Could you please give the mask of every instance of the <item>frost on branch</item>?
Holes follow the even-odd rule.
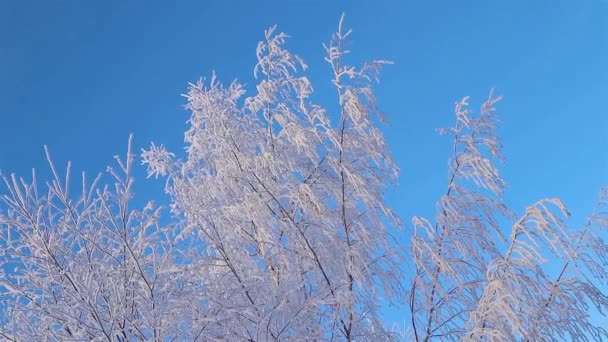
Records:
[[[605,329],[592,324],[590,311],[605,311],[608,248],[604,240],[608,226],[608,192],[603,192],[594,214],[581,230],[566,227],[567,208],[557,199],[547,197],[531,205],[519,219],[502,202],[505,184],[496,165],[502,158],[494,106],[500,99],[491,93],[476,115],[468,107],[468,97],[455,104],[455,126],[440,131],[453,139],[445,194],[439,199],[435,219],[415,217],[410,254],[406,254],[389,232],[401,223],[384,201],[385,190],[394,184],[399,174],[378,124],[387,121],[374,96],[374,87],[387,60],[374,60],[357,67],[349,64],[346,43],[352,31],[344,29],[344,16],[325,50],[336,99],[325,107],[312,102],[313,88],[302,59],[285,48],[288,36],[271,27],[256,49],[255,85],[248,90],[237,82],[223,84],[215,74],[190,85],[185,97],[190,114],[183,155],[170,153],[163,145],[152,145],[140,154],[149,176],[165,178],[171,212],[165,214],[152,202],[139,209],[133,201],[133,189],[131,140],[126,157],[118,158],[105,177],[99,176],[91,182],[82,177],[82,189],[73,190],[69,167],[61,176],[49,157],[52,180],[41,187],[34,172],[31,180],[5,175],[0,214],[0,337],[15,341],[136,341],[227,341],[308,340],[382,341],[402,338],[414,340],[460,340],[533,341],[559,339],[586,340],[608,339]],[[380,305],[405,299],[409,307],[407,326],[389,329],[380,316]],[[411,289],[407,298],[403,270],[413,265]]]
[[[359,69],[344,65],[342,46],[344,36],[340,30],[329,45],[328,58],[333,71],[341,113],[330,113],[310,100],[312,85],[302,73],[307,68],[301,59],[284,48],[287,36],[271,27],[257,47],[258,62],[253,72],[259,80],[254,95],[244,98],[244,88],[235,82],[225,88],[214,77],[192,85],[186,96],[191,113],[190,128],[186,133],[187,157],[184,161],[148,165],[155,170],[177,170],[168,174],[167,190],[174,200],[174,213],[180,215],[191,233],[188,239],[200,239],[205,247],[193,262],[192,268],[199,270],[199,280],[205,284],[208,316],[222,317],[221,321],[207,323],[203,333],[206,338],[227,337],[233,339],[386,339],[391,337],[378,316],[378,303],[381,297],[392,298],[401,291],[397,256],[386,226],[397,224],[397,218],[384,204],[383,193],[388,183],[396,178],[397,170],[388,152],[381,133],[371,120],[377,111],[371,87],[372,75],[376,75],[381,62],[373,62]],[[152,149],[143,153],[150,162],[165,158]]]
[[[505,239],[497,222],[512,214],[500,201],[505,184],[493,161],[502,159],[500,141],[495,133],[497,119],[493,105],[501,98],[495,98],[491,92],[488,100],[481,106],[480,113],[476,116],[467,108],[468,98],[461,99],[455,106],[456,122],[454,127],[440,131],[453,137],[453,155],[449,162],[448,189],[437,205],[439,212],[434,223],[427,219],[415,217],[413,221],[415,231],[412,240],[412,250],[416,271],[412,286],[409,305],[413,328],[416,339],[427,340],[436,337],[452,340],[460,338],[470,310],[476,306],[479,299],[483,278],[489,262],[501,254],[494,240],[501,241]]]
[[[82,189],[76,196],[72,195],[69,163],[65,177],[61,177],[47,154],[53,177],[45,188],[40,188],[34,172],[30,181],[14,176],[3,178],[8,193],[1,197],[5,207],[0,215],[0,295],[4,302],[0,314],[0,336],[9,340],[25,341],[106,340],[118,341],[155,339],[161,336],[180,336],[182,328],[179,324],[193,320],[183,309],[197,302],[196,297],[189,296],[187,288],[177,283],[185,276],[184,267],[177,262],[181,253],[175,249],[176,226],[159,224],[160,209],[151,202],[140,211],[130,206],[133,180],[131,174],[133,158],[130,147],[125,159],[117,158],[117,167],[108,169],[114,183],[99,187],[100,175],[90,183],[82,175]]]
[[[558,337],[576,340],[602,340],[608,337],[604,329],[593,324],[590,315],[590,306],[602,314],[608,303],[604,290],[606,285],[606,245],[598,228],[606,229],[606,192],[602,193],[596,212],[582,230],[568,229],[565,219],[570,215],[561,201],[555,198],[542,199],[526,209],[525,214],[514,222],[509,235],[504,235],[499,224],[514,217],[500,200],[505,184],[492,160],[502,160],[499,141],[494,132],[496,119],[492,105],[497,101],[491,93],[489,99],[482,105],[479,116],[474,116],[466,107],[469,99],[465,98],[456,104],[456,125],[441,132],[454,137],[453,155],[450,161],[448,190],[438,204],[438,214],[434,224],[428,219],[415,217],[413,221],[415,229],[412,248],[416,271],[412,284],[409,303],[414,339],[427,341],[435,338],[449,340],[535,341]],[[547,271],[548,261],[557,262],[560,270],[557,275]]]
[[[502,257],[493,261],[488,270],[486,287],[477,308],[471,314],[468,324],[468,339],[520,340],[533,341],[555,336],[575,340],[605,340],[608,336],[605,329],[593,324],[590,315],[590,305],[601,314],[608,304],[608,298],[602,290],[606,285],[606,244],[602,237],[607,227],[606,192],[603,190],[595,212],[582,230],[567,231],[563,218],[569,214],[559,199],[544,199],[529,207],[524,215],[513,225],[507,250]],[[562,260],[557,273],[549,273],[541,266],[549,259]]]
[[[542,252],[544,247],[557,256],[569,248],[564,222],[561,218],[569,215],[564,205],[557,199],[544,199],[527,208],[525,215],[518,219],[513,226],[511,232],[507,250],[502,257],[497,258],[490,263],[486,272],[486,286],[476,309],[471,312],[468,324],[469,328],[469,339],[475,340],[483,337],[496,340],[506,340],[515,339],[528,335],[526,325],[531,323],[529,319],[534,312],[536,298],[546,291],[546,277],[542,270],[541,266],[545,261]]]
[[[584,227],[571,233],[568,238],[568,248],[564,249],[565,255],[557,273],[550,276],[544,291],[544,295],[539,297],[540,302],[531,316],[528,333],[529,340],[535,340],[542,336],[567,336],[574,340],[594,340],[598,341],[608,339],[608,333],[605,328],[591,323],[590,308],[603,315],[608,305],[608,298],[605,291],[608,281],[608,245],[604,239],[608,230],[608,189],[604,188],[601,192],[594,212],[589,216]]]
[[[152,142],[151,145],[150,150],[144,151],[142,153],[142,162],[148,165],[148,177],[154,176],[158,178],[158,176],[165,176],[169,171],[169,166],[171,162],[171,158],[174,157],[174,154],[167,151],[163,145],[157,146]]]

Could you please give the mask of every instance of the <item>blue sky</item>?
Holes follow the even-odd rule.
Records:
[[[0,170],[28,175],[32,167],[45,170],[43,144],[48,144],[58,165],[72,159],[74,171],[101,172],[116,153],[124,153],[129,133],[134,132],[137,150],[152,141],[167,144],[172,151],[181,151],[188,113],[183,109],[186,84],[215,70],[225,83],[236,78],[252,85],[256,43],[263,37],[263,30],[273,24],[292,36],[288,46],[306,60],[319,102],[333,101],[329,70],[321,43],[328,41],[342,12],[347,13],[347,25],[352,28],[352,61],[358,62],[368,58],[386,58],[396,63],[386,68],[378,92],[380,106],[389,116],[391,125],[383,129],[402,173],[399,186],[388,198],[407,224],[412,214],[433,215],[436,199],[445,191],[450,139],[438,136],[435,129],[453,124],[453,102],[467,94],[476,108],[493,88],[506,99],[498,105],[503,124],[500,130],[507,162],[502,169],[508,184],[506,201],[521,213],[525,206],[545,196],[561,196],[574,214],[573,223],[579,223],[592,209],[600,187],[608,184],[608,2],[603,0],[373,1],[173,1],[5,1],[0,2]],[[162,181],[144,181],[144,167],[137,169],[141,197],[159,193]]]

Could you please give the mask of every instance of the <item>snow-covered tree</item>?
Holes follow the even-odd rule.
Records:
[[[412,230],[400,231],[400,220],[383,199],[387,189],[393,186],[399,174],[379,127],[384,121],[372,89],[386,60],[374,60],[357,67],[348,64],[345,43],[351,32],[343,28],[343,16],[336,33],[324,48],[335,92],[322,98],[335,100],[323,106],[310,100],[313,89],[303,60],[285,48],[287,36],[270,27],[257,47],[256,84],[250,97],[240,83],[222,84],[215,74],[190,86],[186,96],[190,116],[185,155],[177,155],[154,143],[140,154],[149,176],[165,178],[171,208],[164,210],[152,202],[139,209],[133,202],[133,168],[136,157],[129,142],[126,156],[116,158],[116,166],[91,181],[83,175],[77,194],[72,187],[70,163],[61,175],[46,152],[53,178],[41,187],[34,172],[30,180],[6,175],[0,218],[0,337],[14,341],[103,341],[312,340],[380,341],[401,339],[408,330],[412,340],[503,340],[608,339],[607,331],[591,323],[590,305],[601,311],[608,303],[604,293],[608,250],[601,230],[608,228],[608,191],[603,192],[594,214],[583,229],[573,229],[565,223],[569,214],[560,199],[540,199],[519,217],[501,200],[505,186],[495,162],[502,160],[495,105],[500,99],[491,92],[477,116],[469,110],[467,97],[456,104],[456,125],[440,132],[453,137],[453,154],[449,162],[448,184],[434,220],[414,217]],[[408,323],[398,334],[381,317],[381,306],[390,302],[405,304]]]
[[[153,145],[141,155],[150,175],[167,176],[166,190],[172,200],[172,223],[166,226],[159,224],[159,209],[152,204],[140,212],[129,207],[133,153],[129,152],[125,160],[118,159],[121,172],[110,170],[116,181],[115,186],[98,188],[83,181],[83,193],[76,202],[69,196],[69,169],[65,181],[56,174],[45,195],[39,194],[35,179],[29,184],[14,178],[6,179],[10,194],[4,198],[9,210],[2,218],[3,273],[8,305],[3,334],[28,339],[76,339],[89,337],[124,340],[139,339],[259,340],[310,339],[383,340],[391,337],[379,316],[379,304],[402,294],[402,276],[395,242],[387,231],[399,222],[383,200],[383,192],[399,174],[376,123],[379,114],[371,87],[385,61],[373,61],[358,68],[346,65],[343,42],[350,32],[344,32],[341,27],[326,48],[336,90],[337,122],[332,122],[326,109],[308,99],[313,90],[310,82],[302,73],[307,67],[301,59],[284,48],[287,36],[271,27],[258,47],[255,74],[259,81],[254,95],[246,98],[243,86],[235,82],[224,87],[215,76],[191,85],[187,97],[191,117],[185,137],[188,155],[180,161],[162,147]]]
[[[502,161],[501,144],[495,133],[497,119],[494,106],[499,100],[492,92],[476,117],[468,107],[467,96],[455,104],[456,123],[453,127],[440,131],[453,137],[453,154],[449,162],[449,181],[446,193],[438,203],[438,214],[434,222],[417,216],[413,220],[414,230],[411,246],[416,271],[412,281],[409,302],[413,338],[417,341],[441,340],[508,341],[530,341],[564,339],[583,340],[602,340],[608,338],[608,331],[592,322],[589,306],[593,305],[600,314],[608,303],[608,298],[605,293],[608,244],[602,239],[608,226],[607,191],[602,192],[596,210],[583,229],[568,229],[565,220],[570,214],[558,198],[545,198],[528,207],[519,219],[503,202],[502,195],[505,183],[499,174],[495,161]],[[549,272],[548,261],[552,264],[558,263],[558,272]],[[510,232],[504,230],[505,222],[513,221]]]
[[[178,246],[180,228],[177,224],[159,225],[160,210],[151,202],[140,211],[130,208],[133,179],[131,174],[134,157],[129,148],[126,158],[117,158],[118,169],[108,168],[114,183],[99,187],[99,176],[90,183],[82,175],[82,188],[76,197],[72,195],[69,164],[62,178],[46,152],[54,178],[40,189],[34,172],[30,181],[14,176],[3,178],[8,192],[2,198],[7,208],[0,216],[0,285],[3,302],[1,336],[8,340],[26,341],[69,340],[130,340],[180,336],[182,328],[173,324],[191,313],[183,308],[193,303],[188,284],[180,280],[187,273],[179,258],[182,252]]]

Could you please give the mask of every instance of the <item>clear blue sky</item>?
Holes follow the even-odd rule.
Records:
[[[307,61],[320,102],[330,90],[329,70],[321,43],[328,41],[343,11],[347,13],[347,25],[354,29],[351,46],[354,62],[369,58],[387,58],[396,64],[386,68],[378,93],[380,104],[390,117],[391,125],[384,130],[402,173],[399,188],[390,195],[390,201],[407,224],[413,214],[433,215],[435,201],[445,190],[450,140],[437,135],[435,129],[453,124],[453,103],[463,95],[471,95],[473,105],[478,106],[493,86],[505,99],[499,106],[507,163],[502,169],[509,186],[505,199],[518,210],[544,196],[560,196],[573,211],[575,224],[592,209],[599,188],[608,183],[608,1],[604,0],[350,1],[31,1],[8,0],[0,2],[0,170],[27,175],[32,167],[45,168],[43,143],[50,147],[58,165],[72,159],[75,171],[101,172],[115,154],[124,152],[129,132],[134,132],[137,150],[155,140],[178,152],[181,148],[188,114],[183,108],[187,83],[216,70],[221,80],[228,82],[235,78],[251,84],[257,41],[263,37],[263,30],[274,23],[293,37],[287,45]],[[159,192],[162,181],[143,181],[144,169],[137,169],[142,197]]]

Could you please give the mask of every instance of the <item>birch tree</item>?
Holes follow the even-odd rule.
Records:
[[[527,208],[519,219],[501,200],[505,184],[499,173],[496,161],[502,161],[501,144],[495,132],[497,121],[494,105],[501,99],[491,93],[477,115],[468,109],[468,96],[455,104],[455,126],[440,131],[453,137],[453,155],[449,161],[449,181],[446,193],[437,204],[438,212],[435,222],[419,217],[413,219],[414,230],[411,246],[416,271],[412,281],[409,304],[413,339],[417,341],[441,340],[508,341],[530,341],[563,339],[600,341],[608,337],[607,331],[593,322],[590,312],[590,305],[601,314],[608,304],[606,293],[606,243],[603,239],[607,223],[606,190],[602,192],[596,209],[582,229],[568,227],[566,221],[570,214],[558,198],[543,198]],[[549,271],[548,262],[559,264],[557,273]],[[510,232],[503,227],[505,222],[513,222]]]
[[[70,162],[64,171],[57,167],[46,149],[51,178],[40,184],[34,171],[28,179],[4,174],[0,219],[0,337],[12,341],[208,341],[327,340],[331,341],[454,340],[497,341],[608,340],[608,332],[593,321],[591,311],[602,312],[608,303],[606,292],[608,249],[604,239],[608,225],[608,189],[602,192],[595,210],[581,229],[569,226],[566,205],[556,198],[540,199],[519,214],[503,201],[506,184],[499,171],[502,156],[496,107],[501,98],[491,92],[477,114],[470,110],[468,96],[455,103],[455,125],[439,131],[453,140],[445,194],[438,200],[436,218],[414,217],[404,234],[400,219],[385,202],[385,192],[394,187],[399,173],[380,128],[385,121],[373,91],[386,60],[372,60],[360,66],[350,65],[346,46],[352,32],[344,27],[343,15],[336,32],[325,46],[328,75],[334,88],[324,104],[312,102],[313,89],[304,60],[286,48],[288,36],[272,26],[256,48],[255,81],[250,90],[237,81],[225,83],[215,74],[191,84],[185,96],[190,117],[185,135],[185,153],[175,153],[153,143],[139,153],[149,177],[162,177],[170,204],[166,209],[151,201],[140,208],[133,200],[133,171],[137,157],[130,137],[126,154],[118,157],[108,171],[89,180],[83,173],[75,191]],[[383,304],[404,304],[408,324],[396,332],[381,318]]]
[[[381,116],[371,89],[385,61],[372,61],[360,67],[348,66],[343,45],[350,32],[343,29],[341,19],[338,31],[325,48],[335,89],[336,114],[311,101],[312,85],[303,73],[307,67],[301,58],[285,49],[287,35],[270,28],[258,46],[254,73],[258,81],[253,95],[245,98],[245,88],[236,81],[224,86],[215,75],[190,85],[186,98],[191,115],[185,136],[186,156],[180,160],[162,146],[153,145],[142,153],[143,163],[148,166],[149,175],[166,177],[166,192],[171,198],[171,225],[159,224],[159,208],[151,204],[142,211],[129,207],[133,153],[129,150],[126,160],[117,159],[120,170],[109,169],[116,186],[98,188],[83,181],[83,194],[74,202],[69,195],[69,167],[64,180],[51,164],[55,177],[44,196],[39,196],[35,179],[29,184],[14,177],[5,179],[10,194],[4,197],[9,209],[3,219],[4,285],[9,302],[3,334],[6,338],[55,340],[87,338],[111,340],[153,339],[210,340],[385,340],[393,337],[379,316],[380,303],[398,298],[403,291],[400,256],[388,229],[398,225],[398,219],[383,201],[384,191],[399,175],[377,124]]]
[[[130,149],[124,158],[116,158],[117,168],[107,168],[112,181],[109,185],[100,186],[100,175],[90,182],[82,175],[82,185],[75,196],[71,187],[70,163],[63,177],[54,165],[47,150],[47,156],[53,177],[43,189],[38,185],[35,171],[29,181],[15,176],[4,177],[7,193],[1,197],[7,209],[0,216],[0,266],[0,285],[3,299],[1,336],[7,340],[19,341],[60,340],[107,340],[118,341],[154,339],[159,340],[166,336],[180,336],[180,325],[173,325],[191,313],[183,310],[195,297],[190,296],[187,286],[180,281],[186,274],[186,266],[179,262],[181,251],[176,248],[179,226],[174,224],[164,225],[159,224],[159,209],[151,202],[140,210],[131,207],[133,179],[131,175],[134,157]]]

